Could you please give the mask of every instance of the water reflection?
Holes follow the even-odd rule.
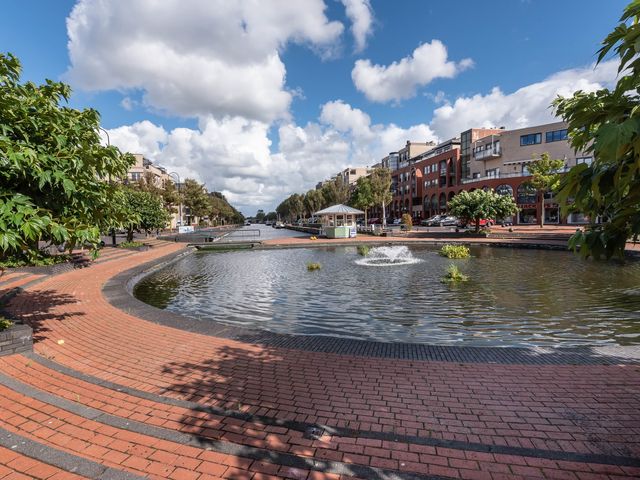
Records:
[[[354,247],[193,254],[148,277],[135,288],[135,296],[158,307],[227,323],[265,329],[277,332],[391,341],[476,345],[567,345],[640,344],[640,262],[630,262],[625,265],[581,260],[569,253],[548,251],[472,248],[472,258],[454,261],[471,281],[452,287],[439,281],[451,261],[440,257],[435,249],[411,246],[410,251],[420,262],[375,269],[356,263],[362,259]],[[323,269],[308,273],[305,265],[310,262],[321,262]]]

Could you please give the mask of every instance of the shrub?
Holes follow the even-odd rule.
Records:
[[[358,245],[357,250],[359,255],[363,256],[367,256],[369,254],[370,248],[368,245]]]
[[[440,255],[450,259],[454,259],[469,258],[470,254],[469,248],[463,245],[459,245],[445,244],[441,249],[439,253]]]
[[[446,274],[441,280],[442,283],[455,283],[468,281],[468,276],[461,273],[458,267],[454,264],[450,264],[447,270]]]
[[[0,317],[0,331],[2,331],[12,326],[12,322],[9,320],[3,317]]]
[[[16,268],[28,266],[49,266],[67,262],[71,259],[71,255],[66,254],[50,255],[40,252],[38,256],[33,255],[28,258],[24,257],[9,257],[0,261],[0,269],[11,268]]]
[[[310,271],[320,270],[322,267],[320,263],[311,262],[313,263],[307,263],[307,270]]]
[[[145,245],[141,242],[137,241],[132,241],[130,242],[124,242],[118,245],[119,248],[136,248],[144,246]]]
[[[401,221],[404,226],[405,230],[410,231],[412,230],[413,224],[411,215],[407,213],[406,213],[402,215]]]

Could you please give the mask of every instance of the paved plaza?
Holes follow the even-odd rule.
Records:
[[[93,265],[54,276],[12,273],[0,279],[0,295],[20,287],[5,309],[34,328],[34,351],[0,358],[0,479],[130,478],[187,479],[416,479],[439,478],[490,479],[615,479],[640,477],[640,367],[634,359],[591,352],[571,358],[544,351],[539,362],[491,356],[491,350],[478,349],[458,357],[443,351],[429,359],[356,348],[347,351],[312,348],[305,342],[244,341],[235,335],[214,335],[172,328],[164,322],[141,318],[103,293],[104,285],[131,268],[186,252],[185,245],[152,240],[152,248],[145,253],[108,249]]]

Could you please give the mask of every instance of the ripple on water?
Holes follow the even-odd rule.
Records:
[[[418,342],[438,344],[493,345],[575,345],[640,344],[640,262],[629,262],[625,265],[583,260],[567,252],[472,248],[472,259],[450,260],[440,257],[432,247],[374,247],[366,258],[361,257],[354,247],[192,254],[146,278],[136,286],[134,293],[140,299],[160,308],[229,324],[278,332],[398,342]],[[440,279],[451,262],[469,277],[469,281],[452,287],[441,283]],[[310,262],[322,263],[321,271],[308,272],[306,266]],[[370,266],[381,266],[385,262],[389,268],[377,269]]]

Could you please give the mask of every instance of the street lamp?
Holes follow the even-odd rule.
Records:
[[[170,176],[175,175],[177,179],[177,183],[179,196],[179,218],[180,224],[181,226],[183,221],[182,214],[182,200],[180,196],[180,189],[181,183],[179,174],[176,172],[169,172],[168,175]]]
[[[107,147],[109,147],[111,146],[110,141],[110,139],[108,131],[102,127],[98,126],[98,128],[104,132],[107,138]]]

